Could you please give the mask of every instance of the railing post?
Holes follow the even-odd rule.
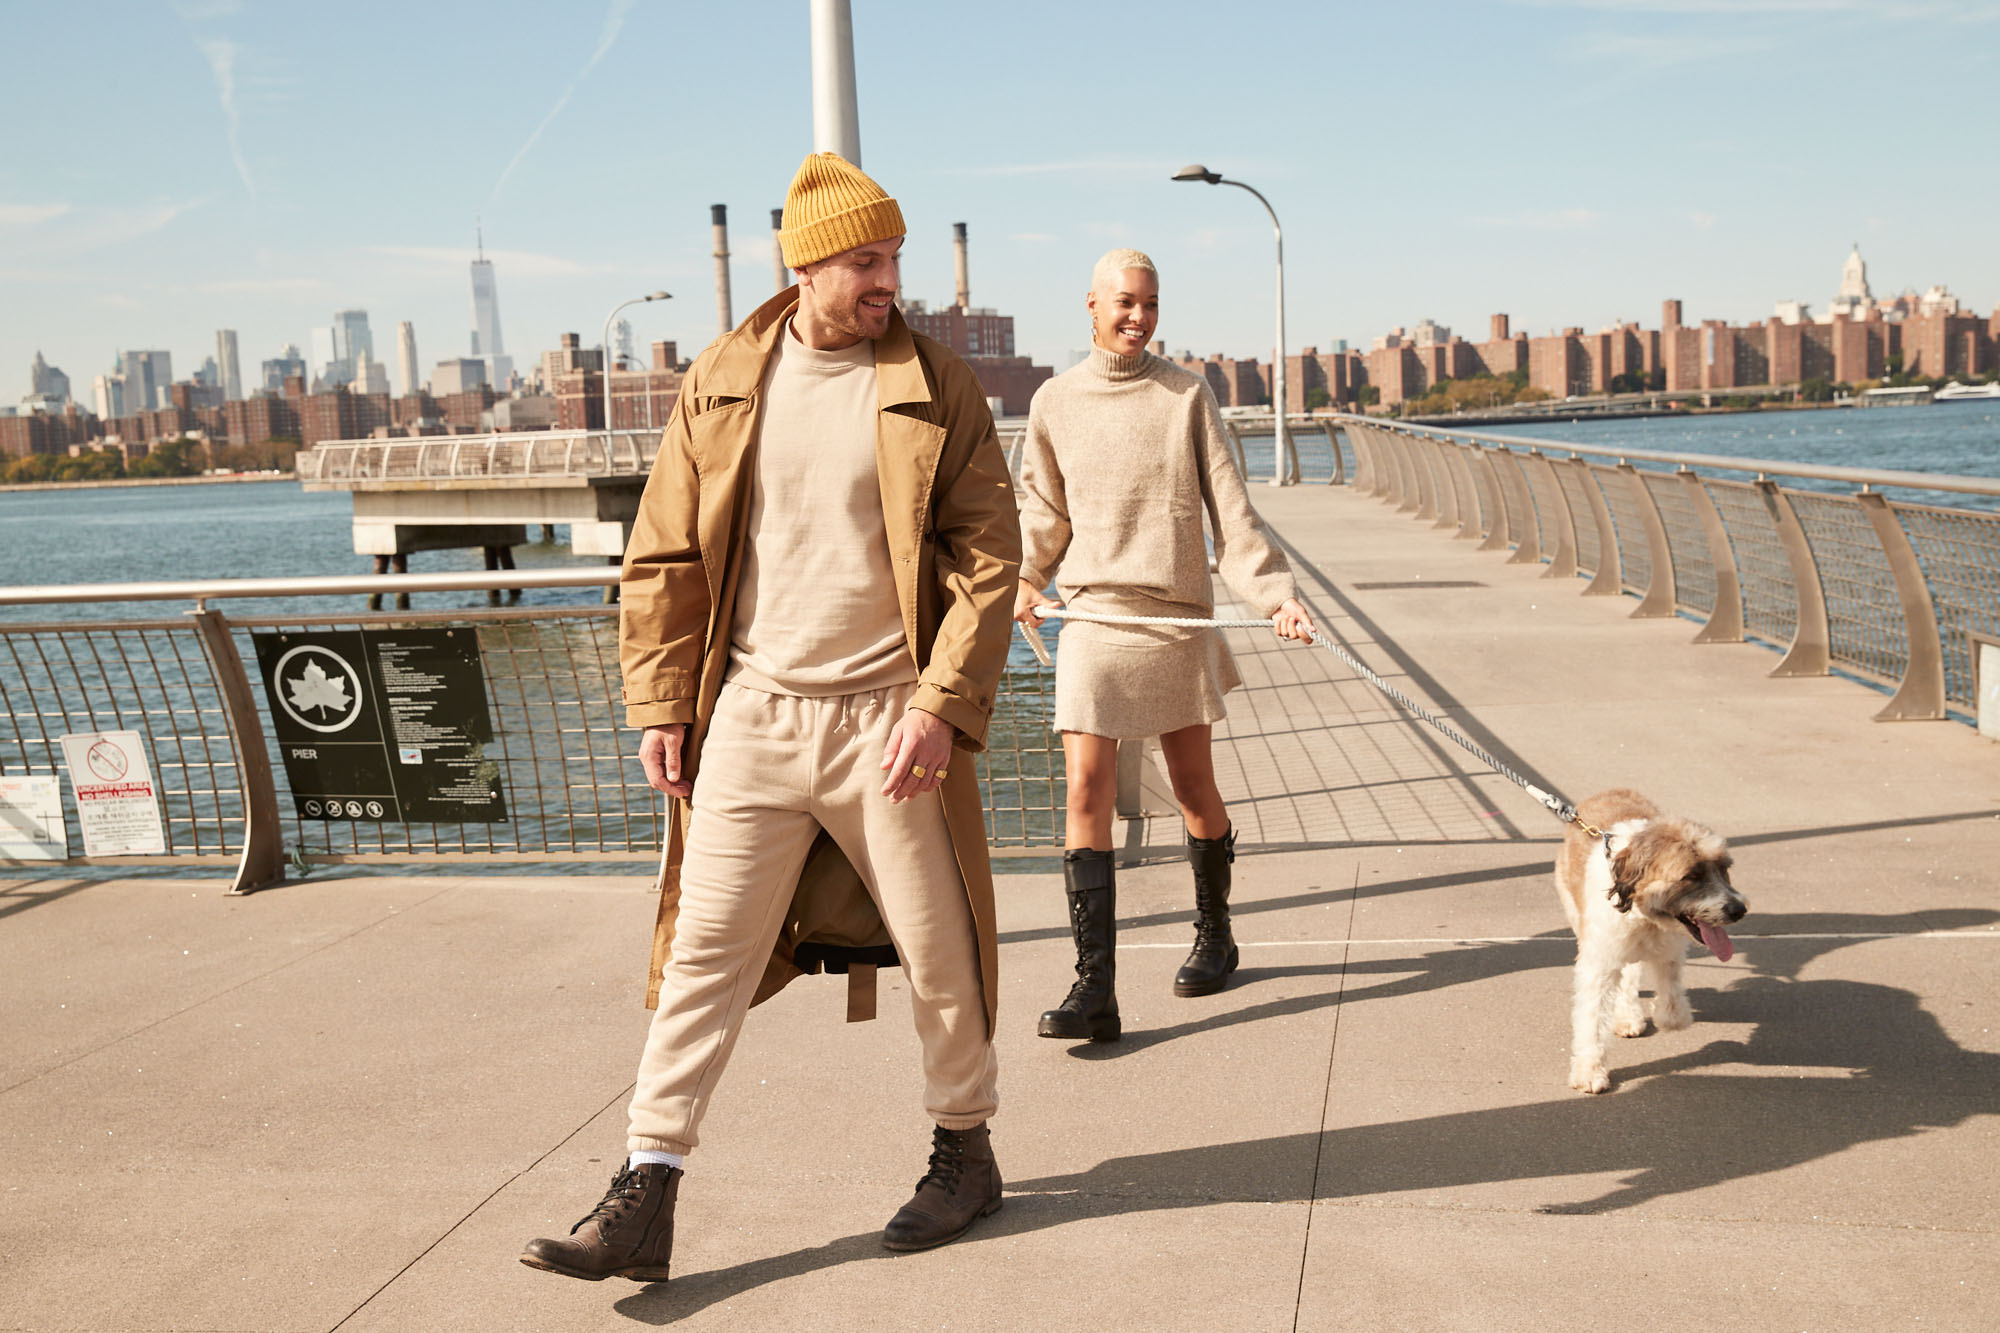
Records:
[[[1485,512],[1486,506],[1482,499],[1474,464],[1477,445],[1454,442],[1453,474],[1455,479],[1463,482],[1460,504],[1459,524],[1454,539],[1476,539],[1484,537],[1489,516]]]
[[[1433,527],[1459,529],[1464,506],[1455,469],[1452,465],[1453,456],[1457,449],[1456,442],[1429,436],[1427,441],[1431,450],[1438,494],[1438,514]]]
[[[1683,466],[1678,472],[1703,528],[1713,575],[1715,598],[1707,622],[1693,641],[1697,643],[1742,642],[1744,637],[1743,609],[1740,580],[1727,530],[1711,497],[1693,470]]]
[[[1385,428],[1370,428],[1388,465],[1388,485],[1385,498],[1399,513],[1412,510],[1416,507],[1414,473],[1411,469],[1402,437]]]
[[[1598,538],[1598,562],[1592,581],[1582,593],[1586,596],[1621,595],[1623,590],[1622,561],[1615,528],[1608,506],[1591,465],[1582,458],[1573,455],[1570,461],[1582,479],[1586,499],[1592,511]]]
[[[1507,495],[1497,466],[1493,461],[1493,450],[1475,445],[1469,457],[1486,475],[1495,510],[1491,522],[1486,525],[1485,537],[1478,550],[1506,550],[1512,543]]]
[[[1515,491],[1522,520],[1522,531],[1513,535],[1516,549],[1507,562],[1537,564],[1541,559],[1541,521],[1532,486],[1528,482],[1523,460],[1510,449],[1497,446],[1490,457],[1496,473],[1503,474]]]
[[[237,761],[245,819],[244,843],[230,894],[243,894],[284,881],[285,865],[283,839],[272,764],[249,681],[226,619],[219,613],[202,608],[191,615],[214,672]]]
[[[1336,486],[1344,484],[1346,480],[1344,465],[1337,425],[1334,421],[1326,420],[1320,423],[1331,449],[1333,467],[1331,476],[1327,484]]]
[[[1415,518],[1421,522],[1435,521],[1438,511],[1437,480],[1432,464],[1433,446],[1428,439],[1409,433],[1401,437],[1413,465],[1416,488]]]
[[[1657,506],[1636,467],[1628,462],[1620,462],[1617,466],[1632,489],[1635,504],[1639,512],[1649,553],[1650,573],[1649,585],[1639,607],[1631,613],[1631,618],[1662,618],[1674,616],[1677,604],[1677,589],[1669,538]]]
[[[1574,516],[1566,492],[1556,471],[1554,462],[1538,449],[1530,449],[1530,455],[1543,469],[1547,490],[1554,497],[1557,546],[1543,578],[1568,579],[1576,577],[1578,570]],[[1537,507],[1538,524],[1541,520],[1539,507]]]
[[[1821,676],[1828,674],[1830,663],[1830,633],[1823,589],[1812,548],[1786,496],[1776,483],[1760,476],[1754,483],[1772,519],[1787,557],[1796,597],[1796,624],[1794,638],[1784,658],[1769,674],[1774,677]]]
[[[1908,650],[1904,676],[1889,704],[1875,714],[1875,720],[1938,720],[1945,717],[1945,685],[1940,635],[1931,596],[1914,548],[1897,517],[1882,494],[1866,489],[1853,497],[1868,517],[1889,564],[1903,612]]]

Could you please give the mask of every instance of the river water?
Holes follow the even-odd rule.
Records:
[[[351,550],[351,505],[343,492],[305,493],[295,481],[0,492],[0,586],[365,573],[372,560]],[[2000,408],[1983,402],[1898,409],[1769,412],[1606,421],[1539,421],[1516,428],[1485,426],[1483,431],[1606,446],[2000,478]],[[101,618],[177,611],[117,604],[75,604],[61,607],[0,607],[0,619],[11,621]],[[567,528],[557,527],[555,542],[532,542],[514,551],[520,568],[562,567],[583,564],[566,546]],[[412,573],[479,569],[483,560],[476,549],[417,553],[410,558]],[[333,599],[229,602],[224,608],[232,617],[330,610]],[[527,590],[524,605],[590,605],[602,597],[597,589]],[[1298,433],[1308,478],[1330,476],[1331,456],[1323,434]],[[485,606],[483,592],[419,594],[416,607],[437,610]],[[1994,497],[1899,492],[1897,498],[1971,508],[2000,508]],[[1270,476],[1271,442],[1266,436],[1245,438],[1248,471],[1254,480]],[[1848,488],[1800,480],[1789,485]]]

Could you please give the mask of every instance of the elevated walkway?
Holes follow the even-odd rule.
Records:
[[[808,978],[752,1014],[683,1189],[674,1281],[660,1287],[566,1282],[514,1263],[523,1240],[566,1228],[595,1201],[622,1149],[624,1104],[646,1021],[638,990],[653,909],[641,876],[340,874],[228,900],[205,878],[0,879],[0,1133],[10,1147],[0,1207],[0,1327],[277,1329],[944,1328],[1509,1329],[1994,1327],[2000,1100],[2000,750],[1960,722],[1876,723],[1884,695],[1843,678],[1770,679],[1779,654],[1752,644],[1695,644],[1690,620],[1627,620],[1633,598],[1593,597],[1341,487],[1255,488],[1254,500],[1293,551],[1311,608],[1357,655],[1525,774],[1574,798],[1624,783],[1729,835],[1750,905],[1733,963],[1691,962],[1694,1028],[1615,1044],[1611,1095],[1586,1099],[1565,1086],[1569,941],[1548,880],[1559,827],[1540,807],[1352,679],[1329,654],[1233,635],[1245,678],[1216,754],[1242,837],[1236,903],[1244,966],[1221,995],[1172,998],[1192,900],[1172,818],[1136,826],[1120,882],[1122,1043],[1080,1048],[1034,1038],[1034,1016],[1065,992],[1071,951],[1053,863],[1013,862],[1001,878],[1003,1111],[993,1124],[1009,1201],[960,1243],[924,1255],[889,1256],[875,1234],[922,1170],[927,1132],[901,977],[885,977],[881,1021],[844,1026],[839,982]]]

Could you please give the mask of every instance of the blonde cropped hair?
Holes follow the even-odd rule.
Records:
[[[1157,280],[1158,272],[1151,258],[1141,251],[1129,248],[1115,248],[1103,254],[1093,269],[1091,291],[1109,291],[1124,270],[1137,269],[1152,272]]]

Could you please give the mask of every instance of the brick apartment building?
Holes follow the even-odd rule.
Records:
[[[662,341],[651,344],[651,364],[643,369],[613,370],[610,374],[612,430],[663,429],[674,409],[686,368],[679,360],[676,342]],[[578,334],[562,334],[560,347],[545,360],[545,368],[554,372],[553,391],[557,401],[555,427],[561,430],[600,430],[604,428],[605,382],[600,356],[578,346]]]
[[[988,308],[955,304],[934,310],[914,299],[905,303],[902,316],[912,331],[934,339],[955,351],[975,373],[987,397],[1001,399],[1000,415],[1024,416],[1035,391],[1055,373],[1051,367],[1033,365],[1030,358],[1015,354],[1014,318]]]

